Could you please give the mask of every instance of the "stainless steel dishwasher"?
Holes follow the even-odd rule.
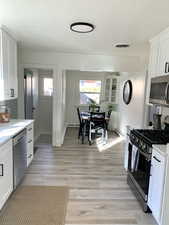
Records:
[[[27,156],[26,139],[26,129],[25,129],[19,133],[15,136],[13,138],[13,185],[15,190],[16,188],[21,181],[25,174],[25,173],[27,166]]]

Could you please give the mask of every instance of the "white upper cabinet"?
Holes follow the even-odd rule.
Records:
[[[1,56],[1,73],[0,77],[1,83],[1,87],[0,100],[8,100],[12,99],[17,98],[18,94],[18,90],[17,71],[17,43],[8,33],[1,29],[1,42],[0,46]]]
[[[168,29],[163,32],[150,41],[150,50],[149,69],[149,76],[152,77],[165,75],[169,75],[169,29]]]
[[[151,42],[150,51],[149,66],[149,75],[152,77],[157,76],[159,72],[159,39],[157,39],[159,38],[155,39]]]
[[[109,78],[108,76],[105,80],[104,98],[104,99],[106,102],[115,103],[115,104],[117,103],[117,99],[118,85],[118,77],[114,76],[112,77],[111,75]]]
[[[160,40],[159,55],[159,71],[160,75],[162,75],[169,74],[169,32],[167,35],[161,36]]]

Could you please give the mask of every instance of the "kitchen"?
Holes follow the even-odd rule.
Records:
[[[168,144],[169,140],[168,126],[169,128],[168,111],[168,75],[169,73],[167,57],[168,53],[167,46],[169,34],[169,30],[167,29],[150,41],[150,59],[147,90],[146,103],[147,110],[145,110],[145,124],[144,129],[134,129],[129,126],[127,126],[126,134],[127,133],[125,148],[125,160],[124,164],[128,174],[127,181],[137,198],[141,204],[144,211],[152,213],[158,224],[167,224],[168,218],[167,214],[168,204],[168,152],[169,148]]]
[[[117,199],[115,189],[112,194],[110,185],[111,179],[109,164],[115,164],[111,168],[114,172],[113,179],[120,180],[121,184],[117,196],[126,191],[127,195],[124,199],[118,200],[119,204],[125,202],[128,197],[131,204],[136,205],[136,211],[132,208],[130,212],[123,210],[125,217],[121,220],[121,224],[150,224],[167,225],[169,220],[167,213],[168,207],[168,153],[169,149],[168,120],[169,110],[168,110],[169,56],[168,52],[169,46],[169,29],[164,30],[169,24],[167,20],[156,29],[152,27],[153,32],[148,32],[151,26],[145,28],[146,37],[142,38],[143,30],[141,25],[139,34],[137,38],[138,23],[128,36],[120,33],[115,40],[125,44],[125,40],[121,36],[128,37],[132,47],[118,49],[113,45],[111,54],[109,45],[114,34],[106,35],[104,43],[102,41],[98,43],[93,35],[97,34],[99,27],[99,20],[94,27],[90,26],[93,30],[86,36],[74,33],[69,24],[62,34],[60,26],[62,19],[57,19],[56,27],[60,30],[53,34],[48,29],[51,23],[51,19],[43,5],[41,9],[43,13],[39,17],[31,5],[22,3],[25,12],[29,11],[30,15],[36,14],[35,20],[39,25],[33,28],[29,27],[28,17],[21,12],[21,16],[11,13],[13,9],[21,10],[19,5],[14,6],[11,2],[8,6],[3,2],[2,23],[6,25],[1,27],[1,57],[0,96],[1,100],[0,147],[0,192],[0,209],[4,209],[5,205],[10,203],[11,198],[19,188],[21,180],[27,184],[31,184],[47,186],[47,179],[51,186],[55,186],[59,184],[72,186],[77,184],[73,180],[80,176],[81,182],[71,189],[70,200],[75,210],[69,206],[68,215],[73,218],[70,223],[78,224],[82,222],[73,216],[86,216],[88,220],[84,218],[83,224],[105,223],[101,214],[108,212],[110,219],[106,224],[120,224],[120,220],[102,205],[97,206],[97,202],[103,202],[105,194],[107,205],[108,199],[106,193],[111,193],[109,203],[115,201],[111,199],[113,194]],[[124,145],[112,146],[112,154],[120,161],[115,169],[116,162],[108,162],[110,154],[106,152],[99,155],[91,150],[96,148],[94,145],[88,148],[87,144],[74,146],[75,142],[71,142],[72,136],[70,130],[73,126],[72,133],[76,136],[75,130],[78,123],[77,116],[73,106],[78,105],[77,89],[79,80],[101,80],[104,84],[108,78],[113,79],[113,75],[118,76],[119,85],[118,90],[119,97],[117,110],[113,114],[117,118],[110,125],[111,129],[115,129],[125,139]],[[44,146],[40,152],[34,152],[34,146],[38,138],[36,119],[25,120],[25,109],[24,78],[25,68],[33,71],[52,71],[53,82],[52,105],[50,112],[50,133],[52,141],[44,152]],[[100,181],[99,172],[106,177],[105,185],[99,183],[98,187],[94,187],[100,194],[92,196],[93,190],[82,186],[89,177]],[[97,168],[94,174],[87,173],[79,175],[76,171],[71,177],[70,173],[82,163],[79,173],[84,173],[83,169],[92,172],[87,166]],[[105,3],[101,2],[99,13],[106,9],[111,15],[116,12],[109,1],[108,7],[104,7]],[[131,26],[130,19],[138,13],[131,14],[126,11],[131,7],[126,5],[125,10],[119,11],[126,18],[130,18],[128,22]],[[114,149],[122,149],[124,156],[124,165],[125,171],[118,167],[121,163],[122,158]],[[136,37],[136,41],[146,39],[145,45],[140,41],[136,49],[129,35]],[[84,210],[85,200],[94,211],[92,216]],[[66,2],[61,8],[69,14],[71,6]],[[105,170],[104,172],[93,163],[94,156]],[[49,123],[45,116],[40,121],[42,127]],[[66,171],[71,159],[74,164],[70,171]],[[18,26],[19,22],[14,21],[16,17],[23,21],[23,26]],[[74,156],[80,157],[79,163],[73,161]],[[40,109],[45,114],[49,114],[46,107]],[[56,6],[49,10],[55,16]],[[76,204],[82,199],[82,204],[78,208]],[[105,43],[107,51],[106,54],[102,48]],[[85,189],[89,190],[87,200],[83,199],[87,195]],[[97,37],[103,40],[103,36],[100,32]],[[100,97],[104,100],[104,93],[103,89]],[[101,187],[107,186],[108,188],[101,192]],[[113,26],[114,20],[110,19],[110,26]],[[69,23],[74,25],[72,19],[68,18]],[[144,0],[144,11],[148,7]],[[140,16],[141,4],[137,9]],[[89,45],[87,40],[94,37]],[[4,12],[9,8],[9,12],[6,16]],[[112,212],[117,207],[111,205]],[[89,8],[84,7],[84,11],[88,10],[92,13]],[[9,112],[12,117],[8,123]],[[150,15],[148,9],[144,15]],[[139,211],[143,219],[138,218]],[[80,47],[73,51],[73,46]],[[76,215],[76,211],[81,209],[80,213]],[[94,212],[102,208],[103,206],[103,211]],[[56,170],[52,173],[52,169],[58,169],[60,173]],[[137,203],[142,205],[141,211]],[[118,177],[115,173],[119,168]],[[45,29],[50,32],[40,32]],[[76,149],[80,152],[70,152]],[[94,220],[94,216],[101,219]],[[63,37],[68,39],[62,42]],[[131,189],[136,195],[130,193]],[[150,48],[150,52],[148,45],[149,38]],[[88,151],[89,158],[85,155]],[[94,186],[94,181],[89,180]],[[95,15],[99,19],[97,11]],[[106,169],[110,175],[106,175]],[[54,177],[58,177],[54,180],[50,180]],[[83,40],[84,46],[80,45]],[[119,20],[120,25],[124,24]],[[57,34],[60,39],[56,39]],[[60,48],[63,43],[67,43]],[[96,199],[92,203],[94,196]],[[130,216],[126,217],[128,212]],[[77,93],[76,97],[75,88]]]

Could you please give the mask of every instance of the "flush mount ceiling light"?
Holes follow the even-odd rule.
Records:
[[[115,44],[115,47],[118,48],[126,48],[130,47],[130,45],[126,43],[123,43],[119,44]]]
[[[70,26],[70,30],[74,32],[81,33],[88,33],[92,32],[95,28],[93,24],[85,22],[75,22],[77,23],[72,23]]]

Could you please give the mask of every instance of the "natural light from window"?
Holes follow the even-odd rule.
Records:
[[[85,104],[83,105],[92,104],[99,104],[100,102],[101,85],[101,81],[99,80],[80,80],[79,86],[80,88],[80,104]]]
[[[51,78],[44,78],[44,96],[52,96],[53,94],[53,79]]]

